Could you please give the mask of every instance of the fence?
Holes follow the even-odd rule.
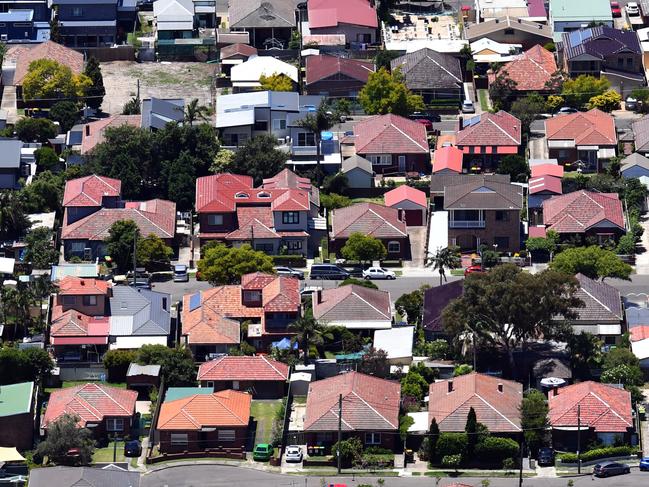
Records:
[[[122,45],[124,46],[110,47],[97,47],[75,48],[76,51],[83,53],[86,59],[94,57],[100,62],[123,61],[135,61],[135,47],[128,45]]]
[[[61,381],[90,381],[105,380],[107,373],[106,369],[101,364],[75,365],[70,366],[63,364],[59,364],[60,370],[60,374],[59,376]]]
[[[157,457],[147,456],[146,461],[147,464],[153,464],[161,462],[166,462],[171,460],[188,459],[211,458],[224,458],[245,460],[246,456],[245,451],[241,448],[215,448],[197,452],[186,452],[170,454],[164,453]]]

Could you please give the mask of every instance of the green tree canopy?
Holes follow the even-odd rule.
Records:
[[[55,124],[50,120],[43,118],[31,118],[23,117],[17,121],[14,128],[17,136],[22,142],[34,142],[47,143],[48,139],[54,138],[58,134],[58,130]]]
[[[58,263],[59,259],[59,252],[54,245],[54,233],[48,228],[44,227],[40,227],[34,229],[27,234],[26,239],[27,246],[24,259],[32,264],[35,269],[50,269],[52,265]]]
[[[311,350],[311,345],[322,345],[326,339],[331,339],[333,335],[326,325],[321,324],[311,316],[306,316],[298,319],[289,325],[288,329],[296,334],[292,341],[299,344],[303,352],[304,365],[308,365],[309,357]]]
[[[601,366],[603,342],[595,335],[583,331],[578,334],[571,334],[567,341],[569,354],[571,362],[571,367],[576,378],[584,380],[590,378],[590,369],[597,368]]]
[[[559,236],[557,232],[553,230],[548,230],[545,237],[535,237],[529,238],[526,242],[526,249],[531,252],[540,251],[547,252],[552,260],[553,256],[557,249],[559,241]]]
[[[434,254],[430,255],[427,260],[426,265],[431,267],[439,273],[440,281],[440,285],[442,285],[442,281],[447,282],[446,273],[446,269],[451,270],[460,266],[461,265],[461,261],[458,248],[450,247],[441,248],[441,247],[436,250]]]
[[[103,77],[99,61],[92,55],[87,61],[84,73],[87,76],[91,83],[86,92],[87,99],[86,100],[86,104],[93,109],[99,109],[103,103],[103,99],[106,93],[103,81]]]
[[[512,79],[511,79],[506,71],[501,70],[496,72],[495,80],[489,85],[489,94],[494,110],[509,110],[510,108],[512,95],[516,89],[517,83]]]
[[[22,199],[26,213],[39,213],[55,211],[61,212],[61,204],[65,183],[67,179],[67,172],[55,174],[49,171],[46,171],[36,175],[31,184],[24,187],[21,191]]]
[[[193,209],[195,198],[195,190],[196,182],[195,169],[200,163],[187,151],[183,151],[178,158],[171,161],[166,164],[167,182],[167,197],[172,201],[176,202],[178,210],[185,211]]]
[[[565,274],[573,275],[580,273],[592,279],[618,278],[628,280],[632,270],[631,266],[625,263],[612,251],[603,249],[598,246],[591,246],[587,247],[577,247],[564,250],[556,256],[551,264],[552,269]]]
[[[406,317],[409,324],[420,324],[421,322],[423,311],[423,306],[424,292],[431,286],[423,285],[418,289],[410,293],[404,293],[396,300],[395,305],[396,310],[401,316]]]
[[[527,182],[530,172],[529,166],[524,156],[516,154],[511,154],[503,157],[502,158],[499,163],[496,172],[499,174],[509,174],[512,182]]]
[[[50,374],[54,367],[54,363],[46,350],[35,348],[29,348],[22,350],[12,347],[5,346],[0,349],[0,385],[11,384],[21,382],[35,382],[42,385],[45,378]],[[7,306],[4,302],[2,306]]]
[[[334,193],[328,194],[321,193],[320,196],[321,206],[326,209],[330,211],[339,208],[350,206],[354,203],[352,201],[349,197]]]
[[[119,272],[125,273],[132,268],[133,262],[133,255],[135,239],[140,240],[140,233],[137,224],[131,220],[124,220],[122,221],[116,221],[109,230],[109,235],[105,242],[107,246],[107,251]]]
[[[293,82],[289,77],[282,73],[274,73],[273,75],[267,76],[262,75],[259,80],[261,87],[261,91],[273,91],[288,92],[293,91]]]
[[[405,85],[403,76],[399,70],[390,73],[387,69],[382,67],[375,72],[370,74],[367,82],[360,92],[358,98],[366,114],[371,115],[392,113],[403,116],[407,116],[413,112],[426,109],[421,96],[413,94]]]
[[[93,433],[85,427],[81,428],[78,427],[79,417],[72,415],[64,414],[55,421],[48,425],[46,438],[37,446],[37,455],[44,459],[46,457],[51,462],[58,465],[65,465],[76,466],[77,462],[81,465],[90,465],[95,447],[95,441],[93,437]],[[78,460],[67,456],[68,450],[75,449],[79,451],[79,455]]]
[[[525,432],[525,440],[527,445],[534,453],[547,442],[548,412],[548,407],[544,394],[537,390],[531,389],[524,397],[520,407],[521,415],[521,426]]]
[[[27,73],[22,82],[22,95],[25,100],[52,99],[61,98],[74,99],[83,97],[88,89],[92,86],[92,81],[84,74],[74,74],[68,66],[63,65],[52,59],[39,59],[31,62]]]
[[[23,236],[31,226],[31,223],[27,217],[24,202],[20,192],[11,190],[2,190],[0,193],[0,238],[4,240],[17,239]]]
[[[168,269],[170,261],[173,255],[173,250],[159,237],[151,233],[150,235],[138,241],[137,246],[137,256],[136,258],[138,265],[145,267],[148,271],[154,271],[157,269]]]
[[[610,89],[599,95],[591,97],[587,105],[589,109],[597,109],[601,110],[605,112],[610,112],[619,109],[622,98],[620,94],[614,90]]]
[[[384,245],[380,240],[368,235],[363,234],[359,232],[355,232],[350,235],[345,244],[341,249],[341,254],[345,259],[358,261],[362,263],[371,263],[372,261],[384,259],[387,254],[387,251]]]
[[[263,135],[254,137],[248,140],[245,145],[239,148],[235,154],[229,169],[236,174],[246,174],[252,177],[255,185],[260,185],[264,178],[272,177],[283,169],[285,163],[288,159],[288,153],[278,149],[276,139],[270,135]]]
[[[333,122],[332,118],[329,114],[327,105],[322,101],[315,113],[309,113],[301,119],[296,122],[298,126],[309,131],[313,134],[316,147],[316,179],[318,186],[322,180],[322,171],[320,166],[321,160],[321,149],[322,131],[328,131],[333,126]]]
[[[56,169],[61,163],[59,157],[53,149],[49,147],[41,147],[34,152],[35,160],[39,171],[52,170]]]
[[[170,348],[164,345],[144,345],[138,350],[137,357],[137,362],[142,365],[161,365],[161,373],[165,381],[165,385],[170,387],[187,386],[194,386],[196,383],[196,371],[193,358],[190,349],[183,347]]]
[[[54,104],[50,109],[48,116],[50,120],[58,122],[62,133],[69,131],[77,122],[79,119],[79,110],[77,104],[71,101],[61,101]]]
[[[386,378],[389,374],[390,365],[388,361],[387,354],[384,350],[373,348],[375,347],[370,347],[365,354],[364,354],[358,367],[358,371],[368,375],[373,375],[382,378]]]
[[[533,93],[525,97],[516,100],[511,104],[510,113],[521,120],[521,125],[522,133],[529,134],[531,124],[540,114],[544,113],[546,106],[546,102],[544,98],[537,93]]]
[[[610,82],[604,77],[597,78],[589,75],[581,75],[576,78],[569,78],[564,81],[561,94],[570,105],[576,107],[583,107],[595,96],[601,95],[610,88]]]
[[[242,275],[254,272],[274,273],[274,267],[272,258],[261,251],[254,251],[250,245],[245,244],[240,247],[227,247],[224,245],[219,244],[205,249],[204,250],[203,258],[198,261],[198,270],[204,279],[208,280],[212,285],[227,284],[234,284],[239,283]]]

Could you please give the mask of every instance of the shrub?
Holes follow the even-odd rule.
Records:
[[[630,446],[619,446],[617,447],[609,447],[599,448],[587,451],[581,454],[581,458],[582,462],[587,462],[603,458],[628,456],[637,453],[637,448]],[[577,463],[577,455],[574,453],[564,453],[558,456],[563,463]]]
[[[461,455],[466,452],[467,444],[467,435],[464,433],[441,433],[437,442],[436,449],[437,456],[442,458],[446,456]]]
[[[360,440],[356,437],[352,437],[335,443],[332,448],[332,452],[335,457],[338,450],[341,457],[341,463],[345,466],[350,466],[355,463],[361,458],[363,450],[363,446]]]
[[[447,455],[442,457],[442,466],[446,468],[450,468],[457,469],[461,462],[462,457],[459,453],[454,455]]]
[[[509,438],[491,437],[487,437],[475,447],[475,456],[488,463],[501,464],[507,458],[515,457],[519,451],[519,446],[517,442]]]

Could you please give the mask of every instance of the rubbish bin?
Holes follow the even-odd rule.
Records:
[[[529,466],[531,470],[534,470],[536,466],[536,460],[530,458],[529,461]]]

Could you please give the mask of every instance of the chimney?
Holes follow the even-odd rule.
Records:
[[[559,389],[556,385],[554,388],[553,386],[553,394],[551,395],[556,396],[559,394]]]
[[[459,116],[458,118],[459,130],[462,130],[463,126],[463,116]]]
[[[90,136],[90,128],[89,124],[86,124],[85,127],[85,132],[86,136]]]
[[[317,304],[321,304],[322,302],[322,290],[317,290],[316,293],[316,300]]]
[[[497,388],[499,393],[503,393],[503,385],[502,383],[498,383]]]
[[[448,393],[454,392],[453,391],[453,382],[454,381],[450,380],[447,382],[448,386]]]

